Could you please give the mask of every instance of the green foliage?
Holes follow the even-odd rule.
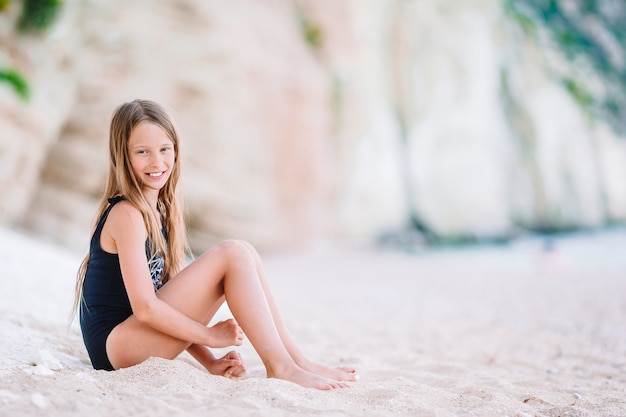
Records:
[[[312,49],[317,50],[321,47],[323,40],[323,32],[321,27],[307,18],[302,11],[298,9],[296,12],[302,36],[305,41]]]
[[[62,5],[62,0],[23,0],[22,12],[18,21],[18,28],[22,31],[43,31],[50,27],[55,20],[59,12]]]
[[[29,86],[27,82],[17,71],[10,69],[0,68],[0,82],[4,82],[9,84],[20,97],[25,100],[29,99],[30,94],[30,90]]]
[[[622,0],[570,0],[566,1],[552,0],[502,0],[506,12],[524,29],[525,33],[535,35],[535,27],[540,27],[560,52],[577,67],[582,63],[591,68],[595,76],[602,80],[604,87],[602,91],[592,88],[585,74],[562,74],[562,83],[578,104],[591,114],[604,119],[619,133],[626,134],[626,30],[626,3]]]
[[[574,80],[566,78],[562,80],[565,87],[570,94],[574,99],[581,107],[585,109],[590,108],[593,104],[594,99],[592,95],[581,85]]]
[[[503,0],[503,6],[507,14],[513,18],[520,26],[524,30],[525,34],[530,36],[535,37],[537,33],[537,25],[533,19],[527,15],[518,11],[514,4],[514,0]]]
[[[22,31],[36,31],[40,32],[50,27],[57,17],[62,5],[63,0],[21,0],[23,1],[21,14],[17,23],[17,27]],[[30,96],[30,88],[28,82],[17,70],[13,69],[0,67],[0,83],[5,83],[11,86],[18,96],[24,100],[28,100]],[[11,0],[0,0],[0,12],[5,11],[11,2]]]
[[[11,2],[11,0],[0,0],[0,12],[1,12],[8,8],[8,7]]]

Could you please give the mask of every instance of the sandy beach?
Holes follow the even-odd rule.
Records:
[[[0,294],[0,416],[268,416],[315,415],[332,416],[625,416],[626,408],[626,233],[623,229],[556,239],[553,250],[544,252],[541,238],[526,238],[507,245],[430,250],[411,253],[344,242],[321,242],[307,251],[267,255],[263,259],[275,293],[296,340],[310,357],[334,366],[346,365],[358,368],[361,380],[348,389],[322,392],[266,378],[261,363],[249,342],[238,348],[250,372],[238,381],[209,375],[185,355],[173,361],[151,359],[137,366],[114,372],[92,370],[76,322],[67,327],[73,294],[74,274],[81,256],[14,231],[0,228],[0,262],[4,269]],[[221,310],[217,319],[228,316],[228,309]]]

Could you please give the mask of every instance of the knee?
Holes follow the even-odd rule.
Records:
[[[253,259],[252,246],[248,243],[246,241],[233,239],[229,239],[220,242],[216,245],[216,249],[226,258],[234,261],[240,261]]]

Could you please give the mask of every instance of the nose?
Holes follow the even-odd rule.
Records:
[[[156,153],[152,152],[150,158],[150,166],[153,167],[160,167],[161,163],[162,157],[158,152]]]

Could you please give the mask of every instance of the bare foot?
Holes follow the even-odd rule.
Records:
[[[345,381],[354,382],[358,381],[359,377],[356,369],[346,367],[330,368],[320,364],[312,362],[308,362],[305,364],[301,364],[302,368],[312,373],[332,379],[338,381]]]
[[[240,355],[235,351],[231,351],[221,358],[214,361],[207,365],[207,370],[214,375],[221,375],[230,378],[237,378],[245,374],[246,370],[244,366]]]
[[[345,383],[340,381],[336,381],[307,371],[295,365],[294,367],[285,372],[277,373],[271,373],[269,370],[267,376],[270,378],[274,378],[286,380],[308,388],[315,388],[321,390],[329,390],[339,388],[346,388],[349,386]]]

